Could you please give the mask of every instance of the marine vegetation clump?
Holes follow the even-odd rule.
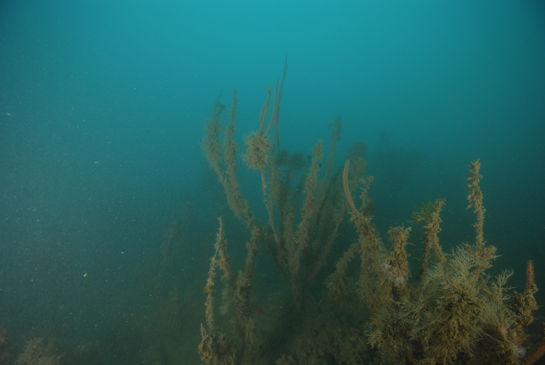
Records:
[[[286,61],[282,83],[276,82],[273,111],[268,127],[265,121],[271,96],[270,86],[259,120],[259,129],[245,138],[245,150],[242,157],[246,166],[260,174],[266,219],[258,219],[243,195],[237,177],[238,146],[234,139],[237,100],[235,91],[228,125],[223,129],[220,118],[224,107],[218,101],[207,125],[203,146],[207,158],[223,186],[231,210],[247,228],[250,236],[245,265],[237,271],[232,268],[221,220],[205,289],[206,324],[201,325],[200,355],[205,364],[251,364],[270,363],[277,358],[276,365],[321,363],[344,364],[369,363],[419,365],[446,364],[532,364],[545,353],[545,342],[537,346],[529,341],[526,331],[538,306],[534,297],[537,291],[531,260],[528,265],[528,283],[523,294],[510,292],[506,285],[513,272],[505,271],[493,278],[486,274],[496,257],[496,248],[485,241],[483,228],[485,211],[480,187],[479,160],[469,164],[468,191],[468,207],[475,215],[475,242],[461,244],[446,254],[440,245],[441,213],[446,203],[444,199],[431,200],[416,208],[411,217],[412,226],[420,226],[422,246],[419,268],[413,274],[406,249],[413,227],[405,226],[390,227],[384,243],[372,220],[373,203],[370,197],[370,188],[374,178],[365,175],[367,145],[360,141],[348,149],[344,169],[333,166],[343,127],[340,116],[331,124],[329,152],[321,140],[316,143],[310,155],[280,149],[278,130],[280,103],[287,66]],[[254,261],[258,248],[267,254],[291,291],[293,302],[288,321],[284,318],[283,303],[270,306],[279,312],[275,329],[268,328],[258,318],[252,304]],[[335,244],[342,238],[356,238],[339,257],[325,280],[326,297],[316,284],[311,298],[307,289],[325,267]],[[222,291],[223,311],[231,330],[215,321],[214,297]],[[215,278],[218,268],[223,274],[221,283]],[[341,225],[347,212],[351,223]],[[351,198],[360,185],[358,200]]]
[[[28,342],[24,352],[16,358],[16,365],[56,365],[60,364],[61,359],[63,355],[58,354],[55,345],[55,340],[51,339],[46,347],[44,347],[42,338],[33,338]]]
[[[292,153],[279,149],[278,123],[284,80],[288,69],[286,60],[282,82],[276,81],[272,114],[268,127],[266,121],[271,95],[270,87],[259,118],[259,129],[245,138],[245,150],[242,157],[247,167],[260,173],[264,204],[267,214],[267,221],[259,222],[243,195],[236,175],[238,146],[234,140],[235,122],[237,104],[236,91],[229,117],[229,123],[225,129],[225,136],[222,142],[220,117],[223,107],[216,106],[206,127],[207,133],[202,143],[207,159],[223,184],[229,205],[234,213],[247,227],[249,231],[258,230],[259,242],[287,283],[292,293],[297,313],[301,310],[307,288],[326,263],[329,254],[338,237],[339,227],[349,206],[343,196],[341,169],[334,171],[334,159],[341,136],[342,126],[341,118],[337,117],[330,125],[331,133],[328,158],[322,167],[324,144],[321,140],[317,142],[309,159],[305,159],[302,153]],[[357,171],[364,171],[366,144],[360,143],[352,148],[354,166]],[[355,187],[358,179],[355,175],[351,185]],[[274,127],[274,137],[270,133]]]
[[[365,295],[361,298],[372,310],[373,315],[365,327],[370,344],[377,349],[382,363],[387,364],[512,364],[531,363],[532,358],[526,356],[524,331],[533,318],[531,314],[537,307],[533,296],[537,290],[533,280],[533,272],[529,263],[529,283],[524,294],[509,296],[505,285],[512,272],[504,272],[493,279],[486,275],[485,271],[496,257],[494,246],[486,246],[483,233],[484,210],[479,183],[479,160],[470,165],[468,208],[473,208],[476,215],[476,241],[474,245],[466,244],[457,247],[449,255],[444,255],[439,244],[440,221],[439,214],[445,200],[429,201],[416,209],[412,216],[413,223],[423,225],[423,254],[418,279],[411,285],[406,284],[409,272],[404,245],[410,231],[402,227],[390,229],[390,238],[394,243],[390,252],[386,251],[374,229],[364,205],[360,210],[353,209],[351,218],[360,234],[360,246],[347,252],[360,250],[362,260],[361,265],[379,268],[378,273],[363,269],[356,290]],[[346,265],[343,258],[329,279],[330,294],[335,297],[350,289],[345,286],[341,292],[332,284],[337,282],[344,283],[339,278]],[[362,196],[366,196],[368,188],[365,184]],[[352,199],[347,192],[347,200]]]
[[[445,199],[435,199],[435,201],[431,201],[424,203],[411,214],[412,223],[418,225],[422,225],[423,234],[422,238],[423,246],[422,252],[421,267],[418,274],[420,280],[427,270],[429,257],[433,254],[437,263],[445,263],[446,259],[439,244],[438,234],[441,230],[440,225],[441,221],[440,214],[442,207],[445,203]]]
[[[264,172],[267,165],[272,157],[273,146],[273,142],[265,136],[256,132],[254,132],[244,138],[244,142],[246,147],[246,153],[243,157],[246,164],[250,169],[261,171],[259,172]]]
[[[204,291],[207,295],[205,306],[206,326],[201,323],[201,332],[202,340],[199,346],[199,352],[202,361],[208,364],[234,364],[236,359],[244,359],[245,353],[247,361],[251,362],[252,349],[256,340],[256,332],[250,302],[250,297],[252,289],[251,279],[253,275],[252,267],[254,258],[257,252],[257,245],[258,231],[254,228],[251,239],[245,244],[248,251],[244,267],[236,273],[231,266],[231,261],[226,249],[227,244],[223,232],[223,224],[220,217],[219,222],[219,230],[216,236],[215,253],[211,260],[208,278]],[[214,325],[214,306],[215,278],[217,267],[223,272],[222,280],[224,284],[223,296],[225,307],[223,311],[233,313],[229,319],[233,323],[235,336],[230,338],[224,333],[216,329]]]

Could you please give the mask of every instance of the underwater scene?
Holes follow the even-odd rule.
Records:
[[[3,1],[0,10],[0,365],[265,364],[545,364],[545,4],[541,1],[202,1],[93,1]]]

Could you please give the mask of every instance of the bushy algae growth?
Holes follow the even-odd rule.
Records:
[[[366,144],[359,141],[348,150],[344,169],[335,169],[333,163],[342,128],[340,116],[332,123],[328,158],[322,168],[323,142],[319,140],[308,159],[301,153],[279,149],[278,122],[283,81],[279,90],[276,85],[273,112],[268,128],[264,129],[271,89],[259,119],[259,129],[246,137],[243,159],[247,167],[261,174],[261,187],[267,218],[264,223],[257,219],[241,191],[236,172],[238,147],[234,140],[237,99],[236,93],[223,140],[220,116],[224,108],[217,104],[207,126],[203,146],[207,158],[223,186],[232,211],[249,230],[251,237],[247,244],[247,262],[238,272],[231,267],[221,221],[206,287],[206,325],[201,325],[202,341],[198,350],[206,364],[247,364],[268,363],[277,359],[277,364],[331,363],[336,364],[530,364],[545,352],[545,346],[541,345],[527,355],[526,327],[532,322],[537,305],[534,298],[537,288],[534,282],[531,261],[528,270],[528,284],[523,294],[509,293],[505,285],[512,272],[504,272],[492,279],[487,272],[496,256],[496,248],[485,243],[483,229],[485,211],[480,186],[480,161],[469,164],[468,206],[475,214],[475,242],[461,244],[449,253],[443,252],[439,238],[442,210],[446,200],[436,199],[420,205],[411,216],[413,224],[422,228],[422,257],[413,281],[406,247],[412,227],[391,227],[387,234],[391,247],[384,244],[373,222],[370,189],[373,178],[364,176]],[[297,322],[299,327],[285,327],[303,334],[288,347],[292,353],[270,354],[275,336],[257,320],[251,306],[253,263],[258,248],[269,256],[292,293],[295,313],[313,318]],[[341,224],[347,212],[358,239],[336,261],[322,287],[329,293],[301,313],[308,285],[325,266],[333,245],[339,240]],[[214,297],[218,283],[215,277],[217,267],[222,271],[223,300],[229,309],[232,331],[221,331],[214,326]],[[360,192],[357,206],[352,194],[359,187]],[[356,264],[360,265],[358,271],[348,269]],[[275,125],[275,138],[268,133]]]

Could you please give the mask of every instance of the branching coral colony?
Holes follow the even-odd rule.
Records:
[[[484,273],[495,256],[495,247],[485,245],[483,234],[484,209],[479,184],[479,160],[470,165],[468,208],[473,208],[476,215],[476,245],[465,244],[446,256],[441,251],[438,238],[440,218],[439,214],[444,201],[438,200],[424,204],[412,217],[414,223],[424,225],[423,236],[424,247],[420,271],[416,283],[410,287],[406,281],[407,269],[406,253],[404,247],[409,230],[402,227],[390,229],[390,238],[394,243],[392,252],[387,253],[381,245],[373,243],[378,240],[368,215],[363,211],[352,210],[352,220],[360,235],[360,249],[363,262],[372,267],[373,271],[363,270],[359,289],[365,298],[370,298],[370,306],[374,313],[366,330],[370,343],[378,349],[382,362],[394,364],[511,364],[530,363],[530,356],[526,357],[522,344],[525,328],[532,320],[531,313],[537,306],[533,296],[537,289],[533,281],[533,274],[529,276],[529,282],[524,295],[514,294],[509,303],[504,286],[511,273],[505,272],[492,281]],[[342,280],[342,266],[329,279]],[[428,267],[432,248],[434,263]]]
[[[286,63],[281,87],[276,83],[273,113],[268,128],[264,131],[270,93],[261,113],[259,130],[245,138],[246,150],[244,161],[249,167],[260,172],[265,206],[268,214],[268,223],[260,223],[241,194],[236,174],[237,145],[234,140],[236,105],[236,91],[223,144],[220,138],[222,128],[220,118],[224,106],[218,101],[207,125],[203,146],[208,159],[223,185],[232,211],[249,229],[252,236],[246,245],[248,252],[244,267],[236,275],[231,267],[221,220],[206,286],[206,325],[201,325],[202,341],[198,348],[201,358],[206,364],[238,364],[259,362],[258,343],[267,342],[264,338],[258,340],[250,303],[253,258],[256,254],[258,243],[264,248],[286,280],[292,292],[296,309],[300,311],[306,287],[324,265],[338,234],[339,226],[347,209],[360,238],[338,260],[335,270],[325,281],[331,300],[340,303],[356,297],[357,304],[363,311],[366,306],[372,315],[362,332],[322,329],[335,333],[322,335],[319,342],[292,356],[282,356],[276,364],[302,364],[325,359],[329,363],[363,363],[362,359],[377,358],[367,363],[402,364],[531,364],[545,352],[545,343],[526,355],[525,329],[532,320],[532,312],[538,308],[534,298],[537,288],[533,281],[532,262],[528,267],[528,283],[524,294],[507,295],[505,284],[511,273],[505,272],[492,280],[485,274],[495,256],[495,247],[485,245],[483,233],[484,212],[480,187],[479,161],[472,162],[468,179],[469,207],[476,213],[476,243],[461,245],[445,256],[439,244],[440,214],[445,201],[440,199],[423,204],[412,214],[412,222],[423,227],[423,248],[420,268],[413,283],[409,283],[410,270],[405,247],[411,228],[399,227],[391,228],[388,233],[392,246],[391,251],[385,248],[371,220],[369,190],[372,177],[363,178],[365,166],[365,145],[361,142],[350,148],[344,170],[333,173],[333,158],[341,130],[340,117],[332,125],[330,155],[325,166],[325,171],[321,171],[322,141],[316,145],[310,162],[298,155],[277,148],[269,136],[270,127],[275,124],[275,137],[278,147],[278,117],[283,84],[287,68]],[[215,329],[213,318],[213,299],[216,267],[223,271],[224,301],[233,313],[234,334],[224,334]],[[347,267],[355,257],[359,257],[361,266],[359,277],[349,286]],[[358,211],[351,195],[359,180],[362,184],[361,206]],[[364,336],[372,348],[362,347],[354,336]],[[304,171],[299,182],[294,182],[297,171]]]
[[[303,155],[276,148],[268,134],[275,124],[275,138],[278,142],[278,120],[284,80],[287,70],[286,62],[281,87],[277,79],[272,117],[265,131],[265,124],[270,98],[270,89],[259,120],[259,130],[245,138],[246,152],[243,157],[245,163],[251,170],[256,170],[261,174],[263,199],[268,216],[267,224],[260,223],[253,213],[247,201],[242,196],[236,174],[236,161],[238,146],[234,140],[235,120],[237,101],[235,92],[229,123],[226,129],[223,144],[219,137],[223,130],[221,125],[220,116],[224,108],[222,104],[216,103],[214,112],[206,126],[207,133],[203,141],[203,147],[209,163],[218,175],[226,193],[228,202],[233,212],[251,231],[255,230],[264,248],[287,282],[292,292],[297,310],[301,308],[306,288],[323,266],[332,246],[337,238],[338,228],[348,207],[346,201],[342,196],[342,186],[341,171],[333,174],[333,159],[341,133],[341,121],[339,117],[330,125],[332,132],[329,157],[323,169],[320,162],[323,154],[322,140],[314,147],[311,161],[307,161]],[[356,143],[349,153],[359,171],[363,171],[365,150],[360,143]],[[294,184],[297,172],[308,170],[303,173],[299,182]],[[320,175],[320,170],[326,170]]]

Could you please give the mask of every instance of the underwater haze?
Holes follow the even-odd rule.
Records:
[[[498,249],[491,275],[514,269],[508,285],[521,292],[525,286],[527,261],[533,260],[537,288],[545,288],[545,67],[545,3],[541,1],[143,1],[49,1],[27,0],[0,3],[0,327],[6,331],[7,344],[0,348],[16,360],[33,339],[43,338],[43,347],[62,355],[61,364],[199,364],[198,347],[205,315],[208,271],[221,215],[233,265],[242,266],[250,234],[230,210],[222,186],[202,150],[205,126],[219,102],[227,107],[221,118],[227,123],[235,89],[237,105],[235,142],[239,145],[237,174],[243,195],[264,225],[267,221],[261,174],[244,166],[244,136],[257,131],[269,84],[273,94],[267,122],[271,117],[275,83],[288,63],[278,124],[280,148],[301,151],[306,158],[321,138],[328,152],[331,128],[336,116],[342,117],[342,135],[334,161],[336,169],[344,166],[346,152],[354,142],[366,142],[366,175],[375,177],[368,193],[374,203],[373,220],[389,248],[386,232],[390,227],[409,224],[414,206],[438,198],[446,198],[439,237],[446,253],[458,244],[475,241],[473,210],[466,210],[468,165],[479,158],[485,215],[484,228],[486,243]],[[255,264],[255,315],[266,320],[278,315],[266,294],[275,293],[284,307],[293,305],[289,287],[260,244]],[[347,234],[336,245],[319,275],[314,279],[309,296],[319,302],[324,293],[324,280],[356,236]],[[413,277],[421,254],[420,232],[414,228],[409,238]],[[287,344],[269,347],[271,362],[290,350]],[[228,327],[230,316],[223,312],[215,321]],[[545,304],[545,290],[535,294],[538,304]],[[347,215],[341,228],[353,231]]]

